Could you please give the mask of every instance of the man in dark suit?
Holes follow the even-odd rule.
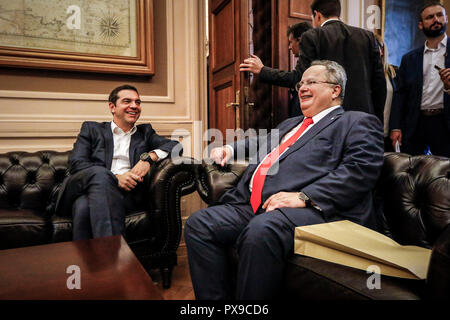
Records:
[[[284,71],[274,72],[263,67],[258,77],[263,81],[271,81],[278,85],[292,88],[298,83],[304,71],[310,66],[312,61],[322,59],[335,61],[342,65],[348,74],[348,93],[343,103],[344,110],[361,111],[376,115],[382,122],[386,95],[386,85],[384,73],[377,42],[372,32],[345,24],[339,20],[341,9],[339,0],[314,0],[311,7],[313,18],[313,24],[315,28],[303,33],[299,45],[301,49],[296,69],[290,72]],[[249,72],[259,63],[253,57],[245,60],[248,65]]]
[[[450,40],[445,33],[448,19],[445,10],[438,0],[426,3],[420,12],[419,28],[423,31],[426,37],[425,45],[410,52],[403,56],[398,74],[399,82],[399,88],[394,94],[390,118],[390,135],[394,149],[398,142],[401,151],[413,155],[424,154],[428,146],[433,155],[438,155],[450,157],[450,46]]]
[[[167,157],[171,151],[178,143],[157,135],[150,124],[135,125],[141,114],[141,102],[137,89],[129,85],[123,85],[113,90],[109,97],[109,107],[113,117],[112,122],[84,122],[82,126],[69,159],[70,175],[64,182],[57,201],[56,210],[64,213],[71,212],[73,217],[73,240],[101,237],[124,234],[126,212],[140,209],[146,196],[141,193],[143,182],[152,165],[161,159]]]
[[[236,295],[237,299],[267,299],[276,297],[279,292],[286,258],[293,254],[295,227],[346,219],[376,229],[376,219],[371,191],[377,180],[383,161],[383,131],[381,123],[375,116],[360,112],[344,112],[341,106],[344,95],[346,77],[344,69],[334,61],[316,61],[303,74],[299,87],[300,103],[304,116],[287,119],[271,132],[267,139],[253,138],[238,141],[233,145],[216,148],[211,151],[211,158],[223,166],[236,154],[241,154],[241,147],[247,152],[254,150],[250,163],[237,185],[222,196],[219,205],[198,211],[189,217],[185,226],[185,237],[192,281],[197,299],[232,299],[230,273],[227,258],[227,247],[235,246],[239,255]]]
[[[290,86],[285,83],[284,79],[285,71],[264,66],[262,62],[258,56],[252,54],[250,58],[245,60],[240,66],[240,72],[249,71],[255,74],[259,74],[259,80],[274,85],[286,87],[290,88],[290,92],[291,98],[289,104],[289,117],[301,115],[301,111],[299,103],[298,94],[295,89],[295,83]],[[300,54],[300,48],[299,44],[303,33],[313,28],[309,22],[301,22],[288,27],[287,33],[289,45],[289,49],[297,59]],[[297,62],[296,70],[299,70],[299,65]]]

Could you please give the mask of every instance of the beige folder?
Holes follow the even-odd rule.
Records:
[[[402,278],[415,279],[426,279],[431,254],[431,250],[416,246],[402,246],[388,237],[372,230],[352,222],[346,220],[300,227],[295,228],[295,244],[294,251],[295,253],[363,270],[373,272],[374,268],[368,269],[371,266],[376,266],[381,274]]]

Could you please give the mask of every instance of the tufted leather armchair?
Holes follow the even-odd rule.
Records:
[[[403,245],[416,245],[432,249],[432,253],[427,278],[423,281],[396,278],[381,275],[381,289],[368,289],[367,282],[369,275],[364,271],[300,255],[293,255],[287,262],[283,287],[283,298],[294,299],[450,299],[450,159],[432,156],[411,156],[399,153],[386,153],[381,174],[374,193],[379,213],[379,231]],[[226,190],[235,185],[248,164],[232,164],[223,168],[203,163],[197,167],[198,191],[203,200],[210,205],[214,204]],[[230,248],[231,259],[238,259],[236,251]]]
[[[60,216],[54,213],[54,204],[62,182],[69,175],[68,168],[68,159],[70,152],[41,151],[33,153],[19,152],[11,152],[4,154],[0,154],[0,249],[5,249],[46,244],[54,242],[68,241],[72,240],[72,222],[71,213],[67,212]],[[180,197],[195,190],[195,174],[189,158],[182,158],[184,163],[176,164],[170,159],[166,159],[158,163],[149,173],[147,186],[149,197],[147,210],[130,213],[126,217],[126,239],[132,250],[147,270],[157,268],[161,270],[164,287],[170,288],[171,272],[177,261],[176,253],[181,236]]]

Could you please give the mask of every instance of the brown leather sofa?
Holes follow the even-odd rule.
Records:
[[[70,152],[40,151],[35,153],[19,152],[11,152],[0,155],[0,249],[6,249],[46,244],[64,241],[72,241],[72,220],[70,211],[58,216],[54,212],[54,203],[62,182],[68,174],[68,157]],[[182,226],[180,214],[180,199],[182,195],[195,191],[195,173],[190,163],[192,159],[182,158],[187,163],[175,164],[171,159],[166,159],[157,164],[150,172],[146,179],[148,191],[148,208],[144,211],[134,212],[126,216],[126,240],[132,250],[147,270],[159,268],[161,270],[164,288],[170,287],[171,273],[177,262],[176,252],[180,242]]]
[[[385,299],[389,300],[400,299],[450,299],[450,159],[431,156],[410,156],[406,154],[386,153],[382,170],[377,186],[374,191],[379,214],[379,231],[403,245],[416,245],[432,249],[432,254],[427,279],[423,281],[381,276],[381,289],[368,289],[367,282],[370,275],[360,270],[300,255],[294,255],[288,259],[283,286],[282,299]],[[197,167],[198,191],[203,200],[210,205],[215,204],[225,190],[235,185],[246,168],[246,164],[234,164],[223,167],[204,163]],[[236,251],[230,250],[231,259],[238,259]]]

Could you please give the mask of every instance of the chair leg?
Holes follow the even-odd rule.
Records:
[[[163,288],[166,289],[170,288],[171,284],[171,279],[173,267],[165,267],[160,269],[161,274],[163,283]]]

